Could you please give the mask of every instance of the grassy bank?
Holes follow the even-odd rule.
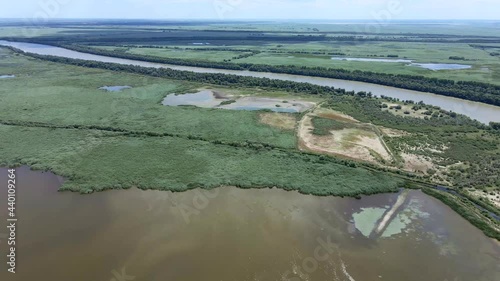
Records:
[[[446,204],[476,227],[483,231],[486,236],[496,239],[500,241],[500,224],[495,220],[489,217],[482,213],[467,199],[458,197],[444,192],[429,188],[422,188],[423,192],[427,194],[436,198]]]

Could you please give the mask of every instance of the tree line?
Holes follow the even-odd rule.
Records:
[[[60,45],[63,47],[77,51],[100,55],[159,63],[187,66],[236,70],[245,70],[259,72],[267,72],[309,76],[358,81],[400,88],[424,92],[430,92],[441,95],[448,96],[500,106],[500,86],[486,83],[470,81],[457,81],[446,79],[431,78],[415,75],[408,75],[377,73],[368,71],[338,69],[319,67],[311,67],[287,65],[268,65],[243,63],[212,62],[208,61],[180,59],[174,58],[163,58],[146,55],[142,55],[126,53],[122,53],[110,50],[102,50],[86,46],[68,45]]]

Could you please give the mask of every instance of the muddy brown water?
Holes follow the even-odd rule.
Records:
[[[182,193],[136,190],[117,190],[87,195],[56,191],[62,180],[51,173],[34,171],[24,167],[17,169],[17,274],[7,273],[5,229],[7,209],[7,169],[0,170],[0,280],[25,281],[29,280],[54,281],[133,281],[180,280],[184,281],[282,280],[357,280],[419,280],[500,280],[500,247],[442,203],[417,191],[408,191],[405,202],[382,236],[365,236],[376,224],[374,220],[397,201],[398,194],[381,194],[360,199],[310,196],[276,189],[248,190],[226,187],[210,191],[194,190]]]
[[[328,86],[345,89],[348,91],[360,91],[371,92],[377,96],[383,95],[404,100],[424,101],[427,104],[438,106],[446,110],[450,110],[470,117],[484,123],[495,122],[500,122],[500,107],[461,99],[428,93],[397,88],[368,83],[354,81],[306,76],[285,74],[219,69],[181,66],[155,63],[96,55],[74,51],[62,48],[46,45],[0,40],[0,46],[11,46],[24,51],[44,55],[50,55],[85,60],[89,60],[147,67],[166,68],[181,70],[191,71],[199,73],[216,73],[265,78],[289,81],[310,83],[315,85]]]

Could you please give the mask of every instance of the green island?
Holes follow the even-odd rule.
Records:
[[[500,175],[500,123],[484,124],[461,114],[415,100],[405,100],[313,84],[216,73],[205,73],[78,59],[24,52],[14,47],[1,47],[0,74],[15,74],[15,79],[2,79],[0,83],[0,167],[26,165],[37,170],[48,170],[66,178],[61,190],[89,193],[111,189],[127,189],[132,188],[179,191],[197,188],[210,189],[222,186],[234,186],[242,188],[278,188],[298,191],[305,194],[359,197],[379,193],[396,192],[403,188],[420,189],[445,203],[490,237],[500,240]],[[499,62],[500,38],[485,31],[482,35],[472,35],[453,31],[444,39],[404,29],[380,34],[359,34],[333,26],[304,27],[300,25],[279,29],[256,24],[246,30],[232,26],[161,26],[150,29],[127,27],[127,35],[96,27],[82,31],[85,36],[56,28],[35,38],[17,37],[8,28],[1,31],[0,39],[45,44],[103,56],[185,66],[291,74],[366,82],[453,97],[500,106]],[[362,57],[366,59],[405,59],[421,62],[428,44],[435,44],[437,50],[431,59],[436,63],[458,62],[474,65],[471,69],[441,72],[400,64],[334,60],[330,57]],[[212,106],[166,106],[161,103],[170,94],[197,93],[202,88],[223,96]],[[271,110],[228,110],[242,102],[262,102],[272,100]],[[111,84],[131,87],[116,91],[107,91],[99,88]],[[295,112],[277,111],[293,109],[304,104],[309,106]],[[203,45],[192,45],[193,40],[212,43]]]

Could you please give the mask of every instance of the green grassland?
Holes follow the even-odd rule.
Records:
[[[49,169],[70,179],[61,188],[85,193],[107,189],[137,187],[147,189],[181,191],[196,187],[211,188],[223,185],[233,185],[245,188],[260,187],[279,187],[284,189],[319,195],[340,195],[351,196],[383,192],[396,191],[403,184],[403,180],[381,173],[359,168],[352,168],[323,159],[319,156],[269,149],[258,150],[224,145],[215,145],[209,142],[167,137],[130,137],[98,131],[42,128],[28,128],[0,125],[0,140],[2,144],[0,164],[4,165],[27,164],[38,169]]]
[[[442,117],[433,116],[423,119],[406,116],[398,116],[382,109],[383,99],[377,99],[373,98],[365,99],[349,96],[335,96],[323,106],[325,106],[349,115],[362,122],[370,123],[388,128],[400,130],[407,133],[396,137],[384,137],[386,143],[395,154],[410,153],[430,158],[435,165],[444,169],[441,175],[430,174],[433,180],[444,180],[450,183],[454,188],[463,188],[474,187],[483,189],[500,188],[500,177],[498,173],[500,166],[500,134],[496,131],[481,128],[473,121],[458,115],[454,117],[446,115],[450,113],[438,111]],[[340,126],[335,123],[317,120],[322,127]]]
[[[160,105],[159,101],[168,93],[186,91],[200,85],[123,73],[70,66],[32,59],[1,49],[0,73],[16,74],[17,78],[1,80],[0,99],[0,135],[0,165],[28,165],[37,169],[50,170],[68,178],[63,188],[84,193],[112,188],[128,188],[134,186],[149,188],[180,191],[199,186],[209,188],[224,185],[234,185],[242,187],[276,187],[321,195],[355,195],[394,191],[404,185],[405,181],[386,173],[363,168],[351,167],[342,161],[327,157],[302,153],[297,150],[294,133],[287,130],[280,130],[258,122],[258,112],[201,109],[193,107],[168,107]],[[113,93],[96,89],[104,85],[129,85],[135,88]],[[255,143],[250,146],[247,141]]]
[[[476,81],[500,85],[500,40],[498,24],[485,22],[415,23],[396,22],[382,26],[376,31],[365,28],[373,23],[360,21],[355,24],[330,24],[318,22],[302,23],[264,22],[260,23],[252,22],[229,23],[201,22],[197,24],[186,22],[152,22],[145,24],[129,25],[97,23],[91,26],[74,24],[43,25],[36,28],[32,27],[0,26],[0,38],[26,38],[47,43],[78,44],[126,52],[131,54],[190,60],[202,60],[212,62],[223,62],[277,65],[290,65],[371,71],[378,73],[420,75],[432,78],[452,79],[458,81]],[[330,60],[334,53],[346,57],[377,58],[395,54],[401,59],[409,59],[419,63],[454,63],[472,65],[471,69],[435,71],[399,63],[344,61]],[[132,46],[150,46],[169,47],[167,48],[135,48]],[[198,42],[210,45],[192,45]],[[464,58],[458,60],[449,57]]]

